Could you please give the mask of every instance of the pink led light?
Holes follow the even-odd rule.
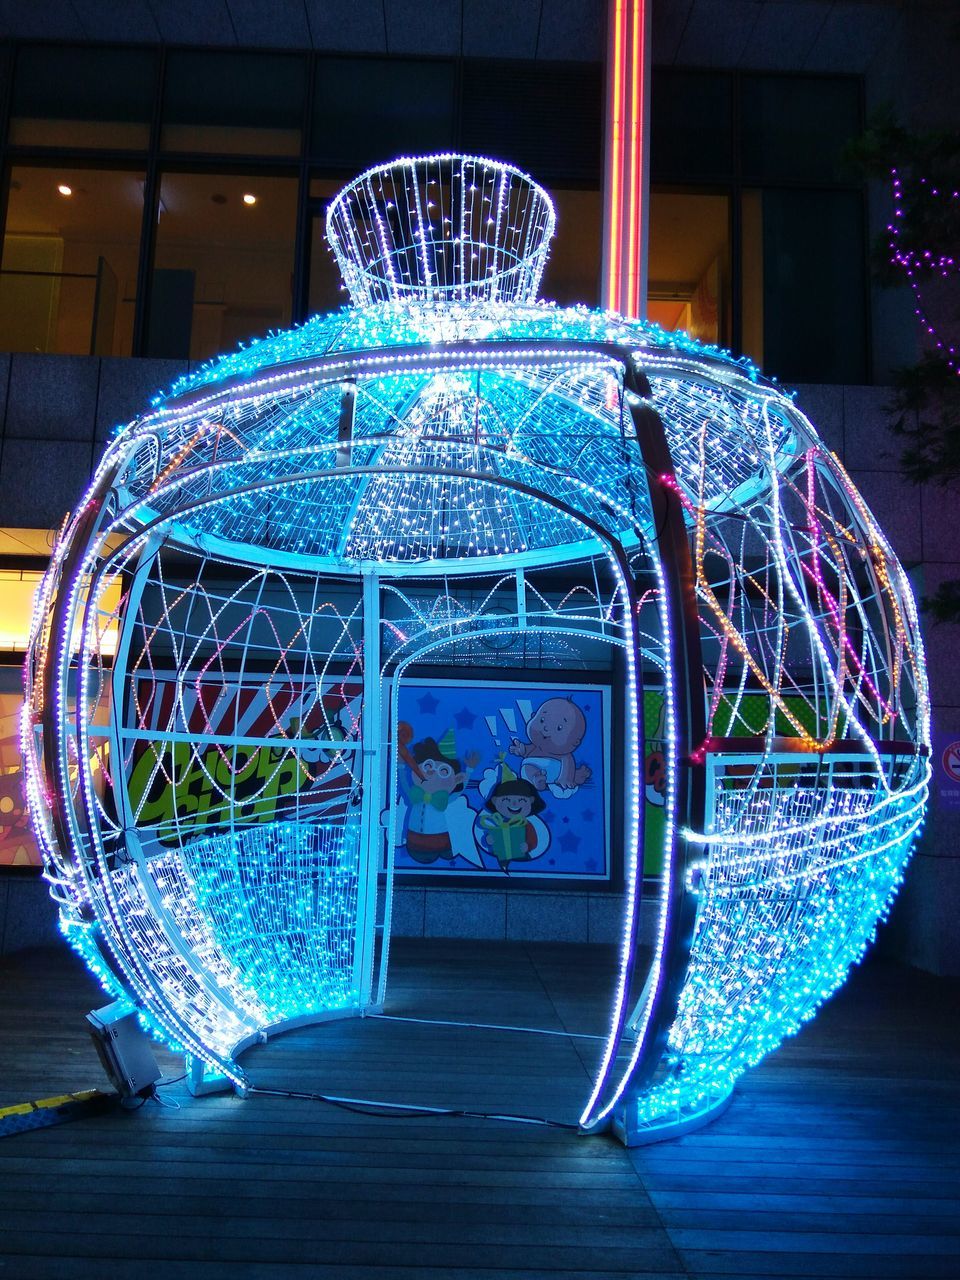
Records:
[[[921,277],[933,275],[947,281],[957,274],[957,260],[949,253],[935,254],[929,250],[916,251],[902,246],[902,221],[905,217],[904,198],[904,181],[896,167],[891,172],[894,203],[894,219],[888,226],[891,261],[903,270],[914,296],[914,313],[925,332],[933,339],[933,345],[944,357],[949,368],[956,373],[960,373],[960,354],[955,344],[940,338],[936,327],[931,321],[923,296]],[[960,200],[960,191],[941,192],[939,188],[933,187],[924,176],[916,179],[929,197],[946,202]]]
[[[813,567],[801,560],[802,569],[815,583],[821,600],[825,602],[837,633],[838,658],[840,662],[840,669],[837,674],[840,681],[844,680],[843,653],[847,654],[857,671],[859,679],[866,685],[886,714],[884,719],[895,718],[896,712],[882,696],[874,683],[865,671],[862,663],[853,646],[845,627],[845,609],[841,610],[840,604],[828,588],[822,576],[820,549],[822,534],[816,511],[816,471],[815,462],[820,450],[812,449],[807,452],[806,464],[807,488],[805,507],[810,531]],[[842,581],[841,570],[837,568],[838,579]]]

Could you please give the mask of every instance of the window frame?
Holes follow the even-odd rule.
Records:
[[[872,382],[874,362],[872,323],[868,190],[866,182],[852,178],[848,181],[816,181],[797,179],[758,180],[745,172],[742,118],[744,81],[752,77],[767,76],[787,80],[830,80],[855,81],[858,89],[858,127],[863,130],[866,118],[865,78],[861,75],[838,72],[812,73],[800,70],[772,71],[720,68],[729,78],[731,98],[732,168],[730,180],[702,176],[693,172],[682,183],[667,171],[657,172],[651,157],[650,190],[694,194],[727,194],[730,204],[730,350],[736,356],[743,357],[743,248],[742,203],[745,192],[773,190],[815,192],[849,192],[859,196],[860,206],[863,286],[860,301],[864,347],[864,378]],[[717,68],[655,66],[653,70],[653,94],[658,75],[680,70],[692,76],[716,76]]]
[[[385,54],[250,47],[232,51],[274,57],[281,53],[297,54],[306,61],[300,153],[282,156],[164,151],[160,149],[168,57],[183,52],[210,52],[200,45],[96,42],[97,49],[150,51],[156,55],[153,112],[147,149],[41,147],[11,144],[9,136],[17,58],[21,48],[64,47],[74,42],[59,40],[11,40],[0,42],[0,226],[6,224],[11,166],[60,162],[74,167],[141,168],[146,173],[139,250],[131,355],[146,355],[161,178],[163,170],[214,174],[243,172],[252,177],[298,173],[296,224],[294,232],[292,323],[301,324],[309,315],[309,272],[312,225],[317,200],[309,194],[311,177],[342,177],[342,166],[329,166],[314,148],[312,134],[317,76],[332,57],[375,62]],[[844,73],[772,72],[721,68],[729,87],[732,150],[730,179],[651,170],[651,189],[726,194],[730,211],[730,347],[735,355],[743,354],[743,251],[742,202],[744,190],[793,189],[855,192],[859,195],[863,230],[863,292],[860,304],[864,332],[865,374],[869,378],[874,364],[869,263],[870,250],[867,183],[861,181],[827,182],[746,180],[743,161],[742,99],[744,79],[761,74],[784,78],[857,81],[860,128],[865,120],[865,78]],[[454,151],[461,144],[466,63],[523,68],[515,61],[422,54],[413,59],[452,65]],[[679,70],[691,76],[716,76],[716,68],[656,66],[653,78]],[[560,76],[566,64],[550,64]],[[540,174],[538,179],[550,184],[551,174]],[[602,154],[602,140],[597,138],[597,154]],[[583,63],[570,64],[582,72]]]

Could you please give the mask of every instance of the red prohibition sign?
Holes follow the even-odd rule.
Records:
[[[960,741],[954,741],[945,747],[942,754],[942,766],[944,771],[953,782],[960,783]]]

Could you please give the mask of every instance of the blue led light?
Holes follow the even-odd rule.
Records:
[[[65,934],[111,993],[132,999],[152,1032],[240,1086],[239,1053],[260,1035],[307,1020],[365,1012],[382,1000],[389,946],[394,755],[388,742],[393,681],[419,655],[442,652],[458,663],[490,663],[489,626],[555,636],[617,645],[625,654],[624,927],[609,1036],[581,1120],[589,1130],[613,1120],[629,1142],[665,1135],[717,1108],[742,1072],[808,1019],[862,954],[898,885],[927,800],[929,703],[915,604],[903,571],[855,487],[794,404],[751,365],[680,335],[615,315],[536,300],[555,216],[548,195],[516,169],[472,157],[437,156],[399,161],[364,173],[330,207],[330,236],[353,303],[192,371],[114,438],[82,503],[65,526],[36,602],[22,734],[30,809]],[[646,975],[637,941],[645,803],[663,803],[665,841],[652,966]],[[663,690],[663,791],[644,786],[643,684]],[[571,592],[554,593],[560,567]]]

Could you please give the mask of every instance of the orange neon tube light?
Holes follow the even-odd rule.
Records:
[[[647,54],[645,26],[647,0],[612,0],[610,14],[609,70],[608,75],[606,177],[607,185],[606,267],[603,305],[630,316],[639,316],[643,309],[641,293],[645,171],[643,160]]]
[[[624,127],[623,96],[622,90],[625,13],[625,0],[615,0],[613,7],[613,25],[611,81],[611,91],[608,109],[610,116],[607,162],[609,178],[608,272],[605,305],[614,310],[620,310],[620,273],[622,174],[622,152]]]
[[[628,314],[635,316],[640,313],[638,286],[640,245],[639,240],[639,224],[641,197],[640,149],[642,142],[640,131],[642,120],[641,80],[643,52],[641,39],[643,0],[633,0],[632,10],[631,69],[631,92],[628,141],[630,172],[629,230],[626,281]]]

